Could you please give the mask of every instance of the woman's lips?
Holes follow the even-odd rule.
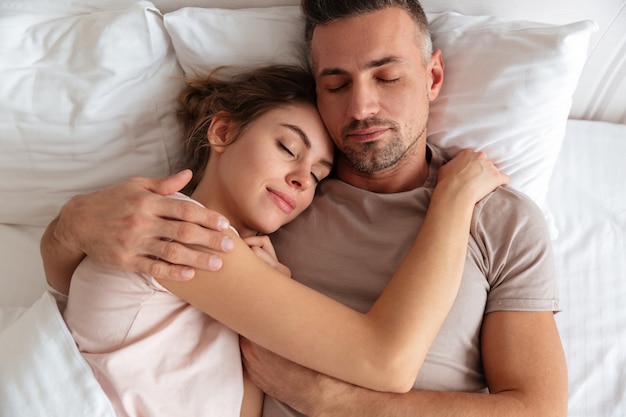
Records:
[[[295,199],[291,195],[274,190],[268,188],[267,190],[270,197],[275,204],[286,214],[291,214],[295,209],[297,204]]]

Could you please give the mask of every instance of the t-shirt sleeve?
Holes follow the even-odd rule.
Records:
[[[489,288],[485,313],[496,311],[560,311],[557,289],[552,246],[549,231],[544,215],[537,205],[526,196],[507,187],[503,187],[490,194],[477,205],[471,231],[483,261]]]

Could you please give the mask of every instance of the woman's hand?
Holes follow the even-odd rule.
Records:
[[[452,159],[442,166],[439,170],[437,188],[446,188],[460,197],[466,197],[474,203],[476,203],[496,188],[509,183],[509,176],[503,173],[489,160],[484,152],[476,152],[467,149],[461,151]]]
[[[250,247],[255,254],[269,265],[273,267],[286,276],[291,277],[291,272],[289,268],[278,261],[274,248],[268,236],[253,236],[242,239]]]

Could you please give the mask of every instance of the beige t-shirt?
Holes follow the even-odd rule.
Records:
[[[527,196],[503,186],[477,204],[472,222],[464,275],[458,296],[431,349],[414,385],[415,389],[466,391],[486,390],[486,383],[481,363],[479,337],[483,316],[489,312],[502,310],[555,311],[559,310],[550,237],[542,212]],[[412,244],[423,220],[443,157],[432,147],[429,177],[422,188],[396,194],[377,194],[353,187],[340,181],[331,179],[322,183],[313,205],[297,219],[274,234],[272,238],[279,259],[290,268],[295,279],[360,311],[367,311],[383,289]],[[264,416],[299,415],[287,407],[268,397],[265,403]]]

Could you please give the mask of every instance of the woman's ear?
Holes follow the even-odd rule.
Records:
[[[211,146],[212,152],[217,152],[219,153],[223,152],[225,146],[228,145],[230,141],[232,120],[228,119],[223,112],[219,112],[213,116],[212,120],[207,132],[207,140]]]

